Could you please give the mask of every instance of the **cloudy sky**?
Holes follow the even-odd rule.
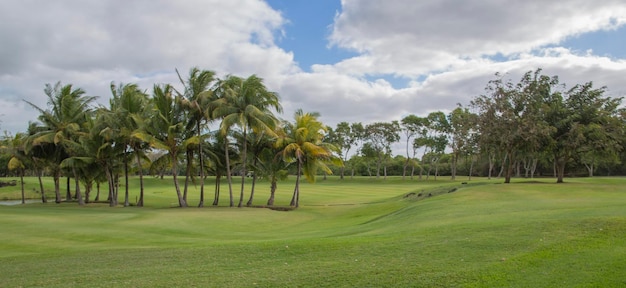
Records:
[[[425,115],[435,110],[450,111],[457,103],[466,104],[481,92],[496,72],[505,73],[516,82],[525,71],[543,68],[546,75],[558,75],[567,86],[592,81],[598,87],[607,85],[609,96],[618,97],[626,96],[626,2],[622,0],[507,1],[495,0],[458,1],[454,0],[228,0],[135,0],[131,1],[113,0],[2,0],[0,5],[0,130],[13,133],[25,130],[28,122],[36,120],[38,113],[22,100],[30,101],[45,108],[47,99],[43,92],[44,84],[58,81],[85,89],[88,95],[99,96],[99,104],[108,104],[110,82],[137,83],[149,92],[154,83],[179,84],[175,72],[176,67],[185,75],[191,67],[214,70],[221,76],[232,74],[246,77],[254,73],[263,78],[270,89],[280,94],[285,111],[282,117],[290,120],[295,109],[320,112],[325,123],[332,127],[341,121],[370,123],[376,121],[399,120],[408,114]]]

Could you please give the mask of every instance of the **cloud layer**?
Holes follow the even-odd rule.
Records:
[[[148,91],[154,83],[179,83],[173,69],[177,68],[184,74],[193,66],[214,70],[220,75],[231,74],[246,76],[254,73],[264,78],[268,87],[281,95],[287,119],[297,109],[321,112],[323,120],[332,126],[341,121],[369,123],[375,121],[397,120],[408,114],[424,115],[432,111],[453,109],[457,103],[465,104],[480,92],[496,72],[506,73],[515,81],[526,71],[542,67],[547,75],[559,75],[562,81],[571,85],[592,81],[598,86],[607,85],[612,96],[626,96],[626,59],[596,55],[590,50],[575,51],[559,46],[564,40],[596,31],[612,29],[626,30],[626,7],[622,1],[527,1],[523,2],[477,1],[344,0],[331,28],[328,45],[356,52],[357,56],[328,65],[314,65],[310,72],[304,72],[293,59],[295,51],[286,51],[277,46],[277,38],[287,36],[283,29],[290,20],[261,0],[159,1],[95,1],[61,0],[57,1],[9,0],[0,2],[0,42],[0,129],[15,132],[26,130],[27,122],[36,119],[37,113],[21,100],[27,100],[45,107],[44,84],[60,81],[83,88],[91,95],[100,95],[100,103],[107,103],[109,82],[135,82]]]

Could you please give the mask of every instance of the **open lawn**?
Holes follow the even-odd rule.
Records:
[[[146,207],[110,207],[106,204],[89,204],[81,208],[75,203],[54,204],[51,179],[45,179],[50,203],[0,206],[0,287],[626,287],[626,178],[568,178],[564,184],[555,184],[553,178],[534,181],[515,179],[513,184],[500,184],[503,179],[475,179],[466,184],[446,180],[428,181],[389,179],[385,181],[365,178],[339,180],[336,176],[316,183],[302,185],[301,208],[288,212],[259,208],[228,208],[228,186],[222,186],[220,207],[212,207],[213,183],[209,181],[205,187],[207,208],[172,208],[177,203],[171,179],[146,178]],[[293,188],[293,179],[279,183],[276,205],[288,205]],[[269,195],[269,183],[262,182],[257,185],[256,205],[263,205]],[[19,199],[19,186],[0,188],[0,199]],[[36,178],[26,178],[28,196],[38,199]],[[189,198],[191,207],[197,204],[199,187],[192,187]],[[138,179],[132,179],[132,203],[135,198]],[[237,203],[240,185],[236,180],[233,190]]]

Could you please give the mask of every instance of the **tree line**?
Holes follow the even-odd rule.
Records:
[[[330,172],[327,164],[340,162],[333,151],[337,149],[323,138],[327,127],[320,122],[318,113],[308,113],[298,109],[292,122],[280,119],[274,114],[282,112],[279,95],[267,89],[262,79],[254,75],[244,78],[232,75],[219,80],[213,71],[192,68],[185,79],[176,71],[183,88],[179,91],[169,84],[155,84],[150,95],[142,90],[135,84],[111,83],[111,97],[108,107],[94,107],[95,97],[87,95],[82,89],[59,83],[46,85],[44,91],[48,99],[46,108],[27,102],[40,113],[37,123],[30,123],[27,132],[6,136],[3,141],[4,154],[8,159],[7,168],[23,177],[28,170],[39,178],[42,201],[47,202],[40,177],[50,175],[54,178],[55,202],[60,203],[63,199],[60,188],[62,176],[67,176],[66,200],[76,200],[81,206],[90,201],[94,184],[106,183],[107,199],[111,206],[117,206],[119,187],[124,186],[124,206],[129,206],[129,175],[134,171],[138,174],[140,186],[137,206],[144,206],[143,170],[148,161],[150,173],[162,173],[170,169],[179,207],[188,207],[188,184],[197,178],[200,183],[199,207],[205,206],[204,180],[208,174],[216,177],[213,205],[218,205],[220,198],[220,181],[224,177],[228,180],[229,206],[235,206],[232,176],[240,175],[241,179],[238,207],[243,207],[246,177],[252,175],[252,187],[247,205],[252,205],[257,177],[269,178],[272,186],[272,195],[266,204],[274,206],[274,194],[277,181],[286,175],[286,167],[295,166],[298,172],[290,206],[299,207],[299,183],[301,173],[312,182],[318,169]],[[75,195],[70,193],[70,178],[74,179]],[[181,188],[178,178],[181,174],[185,178]],[[99,188],[93,201],[100,201]],[[213,131],[207,128],[212,124],[218,127]],[[86,189],[83,196],[81,186]]]
[[[441,167],[454,181],[460,166],[471,179],[471,175],[504,177],[504,182],[508,184],[514,175],[531,178],[538,174],[555,176],[557,183],[562,183],[567,169],[578,171],[583,167],[591,177],[599,166],[623,174],[622,160],[626,158],[623,148],[626,143],[625,133],[626,111],[622,106],[622,98],[605,97],[607,87],[594,88],[592,81],[569,88],[559,82],[558,76],[546,76],[538,69],[525,73],[517,83],[498,73],[486,86],[484,94],[476,96],[466,107],[460,104],[447,114],[438,110],[423,117],[408,115],[397,121],[373,123],[369,124],[341,122],[329,133],[330,141],[342,149],[345,165],[353,174],[387,177],[387,168],[393,168],[393,175],[412,176],[419,171],[419,179],[439,176]],[[407,154],[394,156],[391,152],[392,145],[397,144],[400,138]],[[359,152],[347,158],[350,150]],[[344,167],[337,171],[344,177]]]
[[[390,175],[422,179],[447,174],[454,180],[460,168],[469,177],[475,175],[491,177],[503,175],[507,184],[514,175],[532,177],[550,167],[558,182],[562,182],[568,168],[585,167],[591,176],[600,164],[606,167],[620,166],[623,155],[625,115],[620,98],[605,97],[606,87],[596,88],[589,82],[568,88],[555,76],[543,75],[541,69],[529,71],[516,83],[500,74],[487,83],[484,94],[477,96],[466,106],[460,105],[448,113],[437,111],[422,117],[411,114],[395,121],[364,124],[341,122],[333,129],[321,123],[319,113],[297,110],[292,121],[280,119],[276,114],[282,112],[279,94],[267,90],[261,78],[254,75],[244,78],[231,75],[219,80],[212,71],[192,68],[185,79],[176,71],[183,88],[179,91],[169,84],[155,84],[150,95],[134,84],[111,83],[111,97],[108,108],[94,106],[95,98],[69,84],[46,85],[44,91],[49,99],[46,108],[28,103],[40,113],[37,123],[30,123],[26,132],[2,138],[4,166],[18,175],[53,176],[55,185],[55,202],[62,202],[60,179],[67,176],[66,200],[74,199],[81,205],[90,201],[93,187],[106,182],[107,199],[112,207],[117,205],[120,181],[124,181],[124,206],[129,206],[128,178],[131,173],[139,176],[140,190],[137,206],[144,205],[143,177],[145,172],[155,175],[172,174],[179,207],[188,207],[187,191],[190,181],[200,181],[199,207],[205,206],[204,179],[209,176],[216,178],[212,205],[219,205],[221,180],[227,178],[230,207],[235,206],[232,177],[239,176],[241,181],[237,206],[243,207],[246,177],[253,178],[246,205],[252,206],[256,181],[261,177],[269,180],[271,192],[266,205],[273,205],[277,181],[295,173],[296,181],[290,206],[299,207],[300,177],[313,181],[320,170],[325,175],[337,172],[342,180],[346,173],[383,177]],[[406,155],[393,155],[392,149],[402,139]],[[75,195],[70,194],[70,178],[74,179]],[[94,201],[100,201],[98,189]],[[180,186],[178,176],[185,177]],[[41,184],[42,201],[46,201]],[[86,191],[81,195],[81,183]]]

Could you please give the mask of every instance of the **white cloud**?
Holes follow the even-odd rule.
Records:
[[[331,45],[360,52],[358,56],[327,65],[313,65],[311,73],[303,72],[294,61],[294,54],[276,47],[274,37],[283,37],[283,27],[289,20],[260,0],[112,1],[61,0],[57,1],[9,0],[0,2],[0,42],[0,130],[24,131],[28,121],[35,120],[37,115],[22,99],[45,106],[44,84],[60,80],[82,88],[90,95],[99,95],[101,104],[107,104],[110,82],[133,82],[150,91],[155,83],[179,84],[173,68],[185,75],[191,66],[215,70],[220,75],[230,73],[242,76],[257,74],[264,79],[269,88],[280,93],[285,111],[283,117],[290,120],[295,109],[320,112],[324,122],[331,126],[341,121],[370,123],[376,121],[398,120],[409,114],[424,115],[436,110],[449,111],[458,103],[465,104],[481,93],[496,72],[507,73],[514,82],[526,71],[543,68],[546,75],[558,75],[568,86],[593,80],[597,87],[607,85],[611,96],[626,96],[626,60],[598,56],[589,51],[579,54],[558,46],[559,41],[591,31],[621,27],[626,23],[626,5],[621,1],[528,1],[524,2],[478,1],[343,0],[343,10],[336,17],[329,40]],[[390,75],[409,83],[406,87],[392,86]]]
[[[337,46],[361,52],[361,56],[342,61],[335,66],[338,70],[357,75],[383,73],[415,77],[432,70],[448,70],[462,60],[497,54],[510,55],[527,52],[549,44],[554,44],[566,38],[587,32],[615,28],[626,23],[626,5],[621,1],[605,1],[601,3],[582,0],[558,1],[461,1],[447,0],[415,1],[393,0],[386,1],[366,0],[342,0],[343,11],[337,15],[330,41]]]
[[[54,83],[58,81],[83,88],[88,94],[101,96],[100,103],[106,103],[110,94],[109,85],[110,81],[139,83],[143,89],[151,90],[153,84],[165,82],[179,84],[174,69],[178,68],[184,76],[192,66],[214,70],[221,75],[230,73],[240,75],[258,74],[277,88],[283,75],[299,71],[291,55],[273,45],[275,34],[280,33],[285,21],[280,14],[264,2],[259,0],[204,1],[198,0],[175,1],[157,0],[123,1],[119,0],[105,1],[87,0],[32,1],[10,0],[0,2],[0,16],[3,20],[0,31],[0,96],[5,102],[3,108],[27,109],[20,104],[22,99],[45,105],[47,99],[42,91],[45,83]],[[1,129],[22,130],[30,118],[24,118],[23,124],[7,121],[8,113],[1,111],[3,121],[0,125]],[[34,115],[30,112],[21,115]]]

